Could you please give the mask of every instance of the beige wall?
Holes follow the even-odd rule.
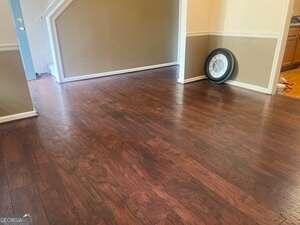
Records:
[[[212,9],[212,0],[187,0],[187,30],[185,58],[185,79],[191,78],[204,75],[204,66],[206,58],[208,54],[209,33],[210,29],[210,16]]]
[[[12,21],[8,4],[6,0],[0,0],[0,45],[5,44],[16,44],[16,39]]]
[[[300,16],[300,0],[294,0],[294,13],[292,13],[296,16]]]
[[[32,111],[33,109],[30,96],[29,91],[21,61],[20,55],[18,50],[7,51],[2,49],[5,45],[16,44],[16,39],[8,5],[6,0],[0,0],[0,13],[1,17],[0,22],[0,117],[15,114]]]
[[[71,4],[56,21],[62,56],[64,71],[66,77],[92,74],[117,70],[127,69],[146,66],[173,62],[177,61],[178,29],[178,22],[179,0],[129,0],[125,1],[113,0],[74,0]]]
[[[203,36],[193,36],[187,37],[186,44],[185,74],[185,79],[193,78],[194,77],[199,76],[203,76],[205,73],[204,69],[205,65],[206,57],[208,56],[209,52],[209,35],[205,35]]]
[[[241,0],[212,0],[212,6],[210,24],[210,30],[213,32],[227,32],[232,33],[255,34],[267,34],[278,35],[280,31],[280,26],[282,22],[284,11],[288,0],[253,0],[249,1]]]
[[[249,1],[233,0],[203,0],[193,1],[189,0],[191,5],[188,8],[188,27],[197,27],[197,29],[189,29],[188,32],[186,52],[186,66],[185,70],[186,74],[185,79],[203,75],[204,60],[212,49],[220,47],[232,49],[237,58],[239,66],[237,73],[233,79],[245,83],[260,86],[267,89],[272,70],[272,64],[274,59],[277,41],[280,31],[281,25],[286,7],[288,2],[285,0],[253,0]],[[209,25],[199,25],[198,20],[209,21]],[[205,12],[206,10],[210,12],[208,16]],[[198,6],[202,1],[203,7]],[[207,28],[210,31],[208,36]],[[204,46],[208,46],[206,50]],[[197,32],[199,33],[197,38]]]
[[[187,12],[188,10],[187,21],[187,30],[188,34],[192,34],[202,32],[209,32],[210,30],[210,15],[212,11],[212,0],[188,0],[188,7]]]
[[[209,39],[209,51],[218,48],[226,48],[230,49],[238,60],[237,72],[232,79],[237,81],[267,88],[269,83],[269,76],[270,78],[273,63],[273,59],[275,51],[277,40],[269,38],[238,37],[222,36],[212,35]]]
[[[0,51],[0,116],[6,116],[26,112],[34,110],[33,109],[29,93],[28,88],[20,58],[18,51]]]

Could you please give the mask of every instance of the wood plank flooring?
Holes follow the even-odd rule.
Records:
[[[298,68],[296,69],[286,71],[281,74],[283,78],[285,78],[290,85],[290,87],[283,91],[282,95],[298,99],[299,101],[300,99],[300,69]]]
[[[281,96],[273,97],[229,86],[216,86],[204,81],[188,84],[184,86],[176,83],[176,67],[162,69],[59,85],[48,77],[30,83],[33,99],[40,114],[38,118],[0,125],[0,217],[19,216],[29,212],[32,216],[34,225],[190,225],[300,225],[300,101]]]

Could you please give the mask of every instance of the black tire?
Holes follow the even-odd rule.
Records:
[[[236,64],[234,55],[233,54],[230,50],[223,48],[220,48],[213,50],[209,55],[206,61],[205,66],[205,71],[208,78],[211,81],[218,84],[221,84],[225,82],[233,75],[235,68]],[[228,62],[229,64],[227,69],[223,76],[219,77],[221,78],[216,78],[211,75],[209,69],[209,64],[212,58],[218,54],[222,54],[225,55],[228,60]]]

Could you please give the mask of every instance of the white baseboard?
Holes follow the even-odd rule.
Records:
[[[26,112],[12,115],[1,117],[0,118],[0,124],[3,123],[11,122],[13,121],[29,118],[38,116],[38,114],[36,110],[34,110],[32,111]]]
[[[227,84],[243,88],[266,94],[272,94],[272,90],[270,90],[270,89],[259,86],[246,83],[233,80],[230,80],[226,82]]]
[[[63,79],[62,83],[77,81],[90,79],[104,77],[110,76],[119,75],[127,73],[137,72],[142,71],[167,67],[178,65],[178,63],[176,62],[170,62],[172,63],[167,63],[155,65],[153,65],[142,67],[128,69],[115,71],[106,72],[95,74],[68,77]]]
[[[235,86],[246,89],[251,90],[262,93],[267,94],[272,94],[272,90],[259,86],[246,83],[233,80],[230,80],[226,82],[227,84]],[[178,80],[179,83],[184,84],[185,84],[201,80],[208,78],[204,75],[201,76],[199,76],[183,80]]]
[[[182,80],[178,80],[178,83],[185,84],[198,81],[201,80],[206,79],[206,76],[204,75],[200,76],[195,77]]]

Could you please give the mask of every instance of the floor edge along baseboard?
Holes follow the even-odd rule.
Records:
[[[30,111],[22,113],[10,115],[2,117],[0,117],[0,124],[14,121],[30,118],[38,116],[38,114],[36,110],[32,110],[34,111]]]

